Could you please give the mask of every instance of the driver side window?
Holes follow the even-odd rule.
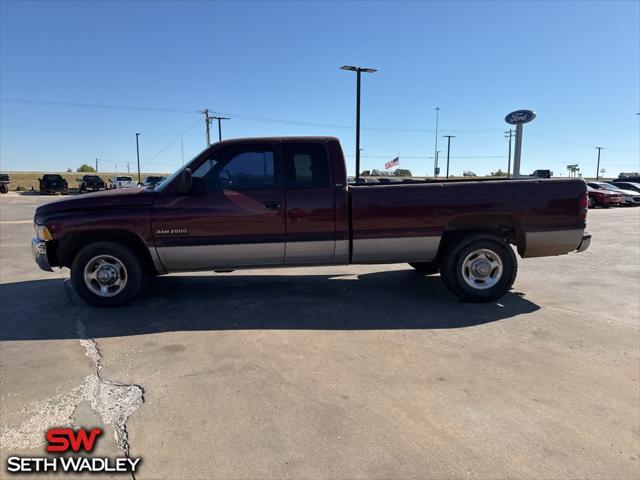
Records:
[[[193,172],[192,176],[201,180],[206,191],[225,189],[238,190],[254,190],[276,188],[274,156],[271,146],[265,145],[249,145],[247,146],[230,146],[217,151],[212,157],[208,159]]]

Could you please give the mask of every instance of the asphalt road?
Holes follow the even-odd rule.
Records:
[[[68,271],[49,273],[38,270],[30,255],[33,209],[51,197],[10,194],[0,196],[0,438],[2,473],[9,454],[42,455],[45,429],[65,423],[106,428],[98,449],[103,455],[122,455],[123,449],[144,460],[136,479],[217,478],[225,479],[338,478],[585,478],[638,479],[640,473],[640,207],[589,211],[588,226],[593,235],[591,248],[585,253],[522,261],[514,290],[497,303],[482,305],[462,304],[442,286],[439,277],[423,277],[404,265],[310,268],[176,275],[155,279],[144,296],[131,307],[101,311],[82,304],[67,285]]]

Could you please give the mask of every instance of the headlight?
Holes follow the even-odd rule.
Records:
[[[35,224],[35,229],[36,235],[38,239],[44,241],[48,241],[53,240],[53,238],[50,232],[46,226],[36,225]]]

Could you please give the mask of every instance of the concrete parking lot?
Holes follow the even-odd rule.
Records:
[[[405,265],[283,269],[175,275],[154,279],[144,296],[130,307],[102,311],[86,306],[71,292],[67,269],[52,274],[38,270],[30,255],[34,207],[55,198],[11,193],[0,198],[0,428],[2,477],[8,454],[42,455],[45,429],[70,421],[77,426],[103,426],[108,434],[98,446],[103,455],[120,455],[123,450],[143,460],[137,479],[216,478],[224,479],[291,478],[594,478],[637,479],[640,473],[640,207],[589,211],[588,228],[593,235],[591,248],[585,253],[521,261],[515,288],[499,302],[481,305],[462,304],[442,286],[439,277],[423,277]]]

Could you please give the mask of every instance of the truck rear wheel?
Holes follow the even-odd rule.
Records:
[[[71,281],[75,291],[86,302],[97,307],[115,307],[129,303],[141,290],[145,276],[144,269],[132,250],[126,246],[115,242],[104,241],[89,244],[77,253],[72,263],[71,270]]]
[[[460,240],[447,249],[440,264],[442,280],[447,288],[464,301],[473,302],[490,302],[498,299],[507,293],[514,283],[517,272],[517,260],[512,248],[503,240],[495,235],[487,234],[474,234]]]
[[[440,270],[438,264],[434,262],[409,262],[409,265],[415,269],[418,272],[425,275],[432,275],[437,274]]]

